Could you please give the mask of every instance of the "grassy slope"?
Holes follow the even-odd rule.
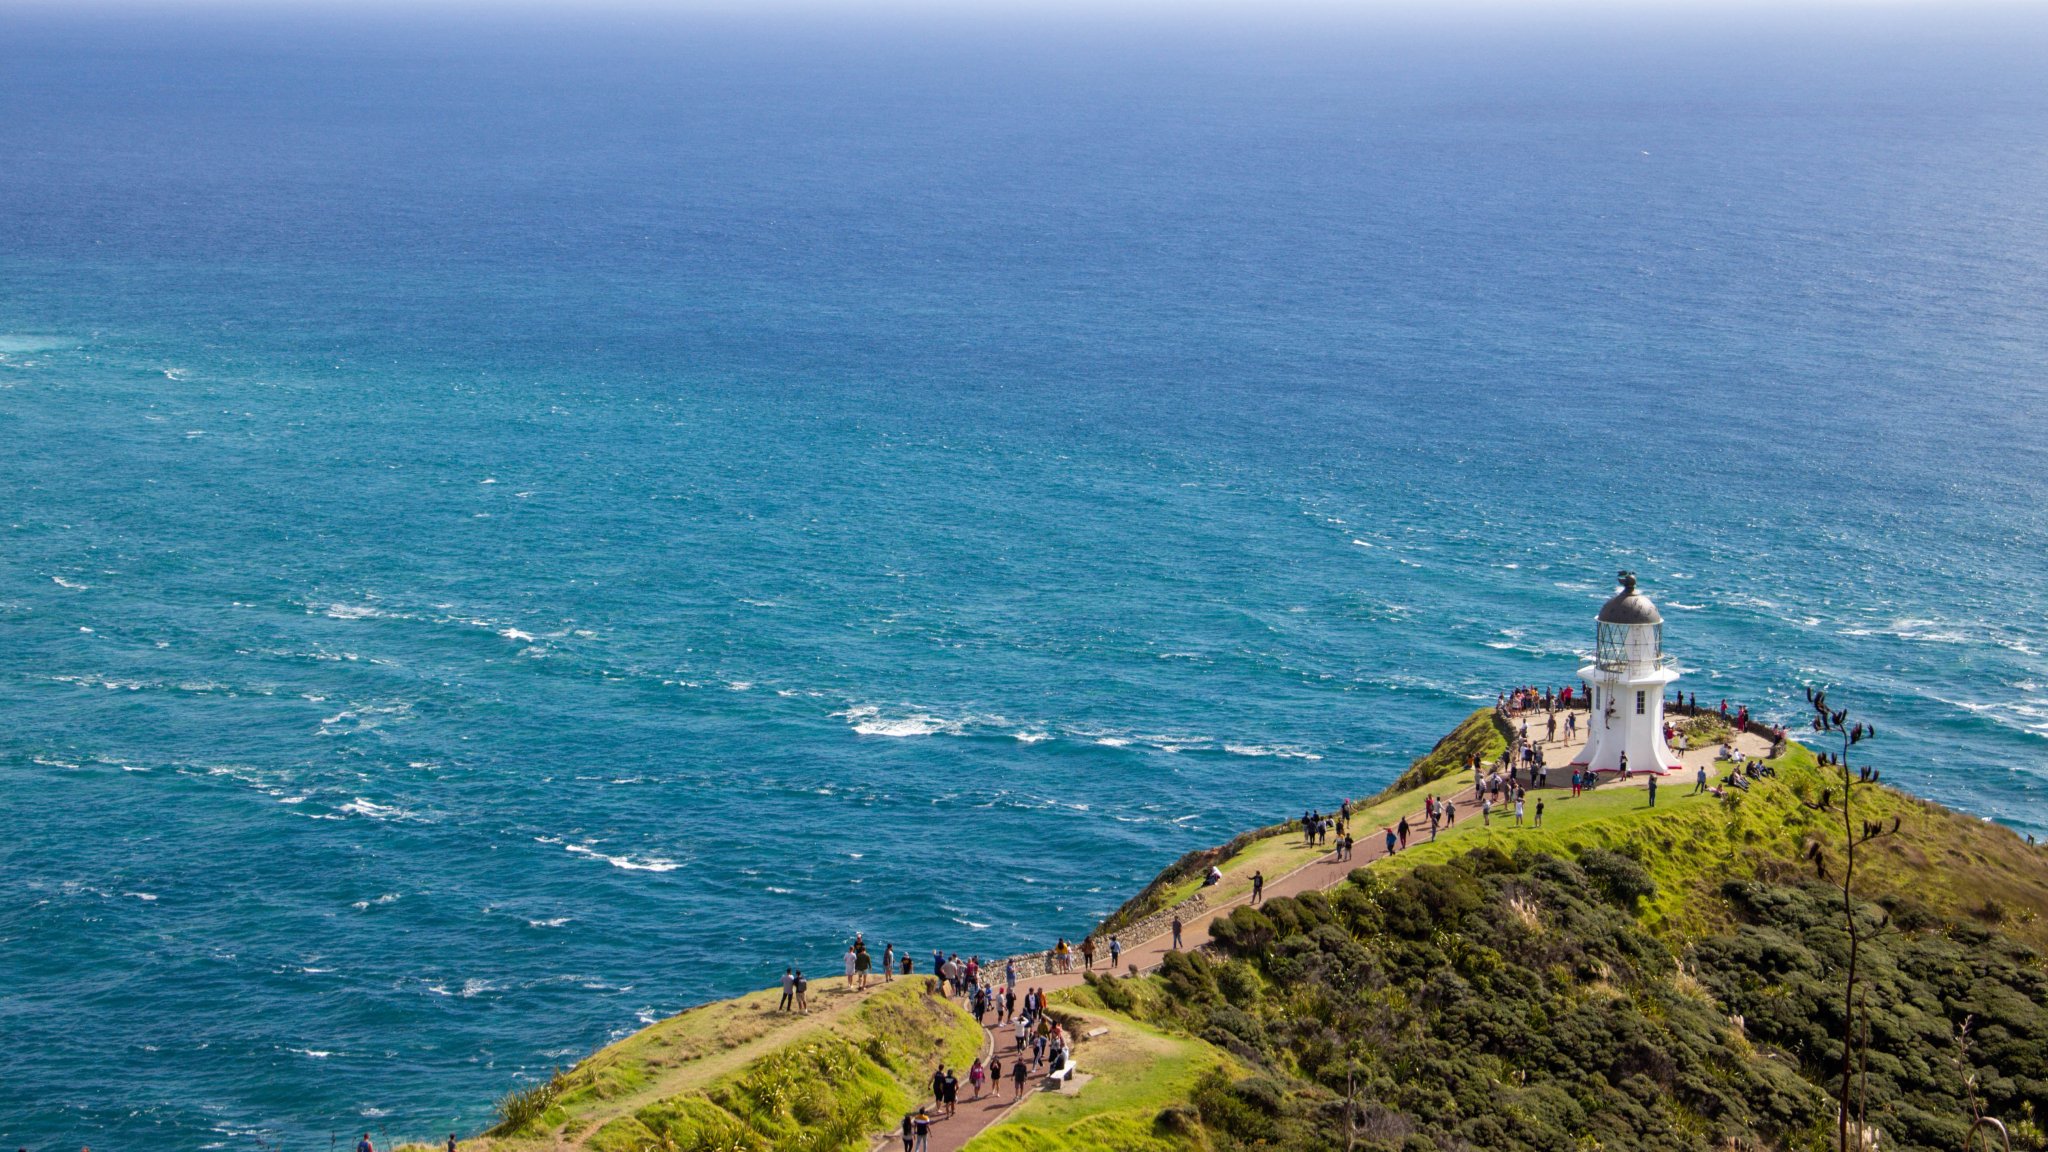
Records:
[[[543,1117],[518,1134],[497,1136],[478,1146],[499,1152],[568,1146],[627,1152],[659,1146],[663,1134],[688,1148],[696,1137],[722,1137],[734,1149],[763,1146],[792,1127],[840,1119],[864,1136],[887,1116],[905,1107],[939,1058],[964,1066],[978,1052],[982,1030],[953,1003],[924,994],[925,979],[901,980],[860,996],[840,988],[814,991],[815,1012],[802,1017],[775,1013],[776,991],[765,991],[687,1011],[629,1036],[587,1058],[561,1077],[563,1090]],[[816,1146],[866,1146],[861,1140]],[[806,1095],[820,1085],[828,1090],[822,1097]]]
[[[1218,848],[1190,853],[1164,871],[1102,924],[1104,934],[1183,901],[1200,889],[1203,872],[1213,862],[1226,873],[1223,883],[1209,894],[1212,905],[1249,892],[1251,873],[1261,870],[1271,880],[1329,851],[1306,846],[1297,821],[1247,833]],[[1473,712],[1427,754],[1414,761],[1393,784],[1360,806],[1354,805],[1353,832],[1362,839],[1378,826],[1395,822],[1420,808],[1424,795],[1456,790],[1465,780],[1440,781],[1461,771],[1471,754],[1491,762],[1507,747],[1509,732],[1489,708]]]
[[[1748,794],[1726,800],[1690,795],[1691,783],[1663,786],[1653,810],[1643,789],[1607,786],[1578,798],[1546,791],[1545,828],[1515,828],[1497,812],[1489,828],[1465,810],[1456,829],[1404,852],[1395,867],[1442,861],[1488,842],[1502,848],[1564,852],[1588,845],[1628,852],[1649,867],[1659,892],[1645,911],[1645,922],[1656,931],[1690,935],[1720,927],[1727,919],[1716,893],[1727,878],[1806,874],[1796,862],[1817,839],[1829,854],[1833,874],[1839,875],[1840,826],[1800,802],[1840,783],[1805,747],[1795,744],[1776,764],[1779,776],[1756,783]],[[1858,819],[1902,820],[1902,835],[1875,842],[1858,853],[1859,885],[1871,893],[1906,893],[1943,915],[2001,920],[2009,934],[2048,952],[2048,925],[2038,912],[2048,908],[2048,858],[2006,829],[1883,787],[1857,790]]]
[[[1473,713],[1426,755],[1414,761],[1397,782],[1353,810],[1351,826],[1354,837],[1367,841],[1382,825],[1390,825],[1421,810],[1425,795],[1453,793],[1471,782],[1461,774],[1468,755],[1477,754],[1490,761],[1506,747],[1506,733],[1489,708]],[[1269,881],[1330,853],[1330,847],[1312,848],[1306,844],[1298,825],[1255,838],[1233,841],[1234,848],[1216,862],[1226,876],[1209,894],[1209,904],[1220,904],[1250,891],[1252,873],[1261,870]],[[1161,877],[1148,892],[1156,892],[1155,908],[1171,907],[1200,890],[1202,876],[1199,870],[1180,878]]]
[[[968,1143],[968,1152],[1073,1152],[1084,1149],[1116,1149],[1120,1152],[1182,1152],[1189,1144],[1155,1125],[1160,1111],[1189,1098],[1198,1079],[1211,1069],[1240,1072],[1236,1060],[1202,1040],[1148,1026],[1107,1008],[1091,987],[1064,990],[1054,998],[1054,1009],[1078,1036],[1101,1026],[1110,1029],[1106,1035],[1082,1042],[1076,1049],[1077,1065],[1093,1078],[1075,1094],[1037,1093],[999,1123]],[[1127,982],[1125,988],[1144,990],[1147,981]]]
[[[1474,712],[1435,745],[1430,752],[1414,761],[1406,771],[1375,800],[1416,790],[1461,770],[1473,755],[1484,761],[1493,761],[1508,747],[1512,734],[1505,723],[1497,718],[1491,707]]]

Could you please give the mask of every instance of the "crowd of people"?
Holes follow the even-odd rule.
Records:
[[[1002,987],[989,981],[990,967],[975,956],[963,961],[956,955],[942,957],[935,951],[936,985],[945,996],[962,998],[964,1007],[992,1034],[987,1057],[977,1055],[964,1074],[971,1100],[1002,1099],[1007,1075],[1011,1100],[1022,1099],[1033,1076],[1058,1074],[1068,1066],[1071,1040],[1063,1025],[1047,1011],[1044,991],[1032,987],[1019,994],[1015,960],[1004,961]],[[963,1078],[949,1064],[941,1063],[930,1080],[931,1103],[904,1115],[900,1127],[904,1152],[926,1152],[933,1123],[956,1116]],[[1007,1034],[1013,1038],[1007,1065],[997,1039]]]

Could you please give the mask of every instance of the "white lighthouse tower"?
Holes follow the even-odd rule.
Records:
[[[1603,605],[1597,619],[1596,651],[1592,662],[1578,671],[1591,690],[1587,743],[1571,766],[1602,772],[1659,773],[1681,766],[1663,737],[1664,691],[1679,676],[1662,650],[1662,618],[1654,604],[1637,590],[1633,572],[1619,572],[1620,591]]]

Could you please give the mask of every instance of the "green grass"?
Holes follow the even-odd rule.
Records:
[[[1098,932],[1106,935],[1155,912],[1172,907],[1200,890],[1203,874],[1212,863],[1225,873],[1223,882],[1208,894],[1210,906],[1248,893],[1252,871],[1263,870],[1270,881],[1329,851],[1308,848],[1297,822],[1287,822],[1243,834],[1223,846],[1187,853],[1099,925]],[[1354,835],[1417,811],[1425,794],[1455,789],[1463,780],[1437,783],[1462,771],[1470,754],[1491,762],[1507,747],[1509,731],[1489,707],[1472,713],[1426,755],[1415,760],[1395,783],[1353,810]]]
[[[1804,804],[1825,788],[1841,791],[1837,770],[1822,767],[1809,749],[1795,743],[1773,764],[1779,773],[1725,799],[1691,795],[1693,783],[1672,779],[1660,787],[1657,807],[1648,807],[1646,789],[1608,784],[1575,799],[1566,789],[1531,793],[1527,821],[1533,823],[1535,797],[1546,800],[1545,827],[1516,827],[1497,807],[1490,828],[1481,824],[1476,807],[1461,805],[1458,825],[1432,842],[1424,840],[1388,863],[1397,869],[1438,862],[1489,843],[1510,853],[1525,850],[1569,854],[1586,845],[1621,851],[1645,863],[1659,889],[1644,911],[1645,922],[1655,930],[1689,933],[1709,931],[1724,923],[1718,899],[1708,898],[1727,878],[1783,875],[1817,841],[1839,875],[1841,824]],[[2011,831],[1884,787],[1865,787],[1857,790],[1857,818],[1889,823],[1895,815],[1903,821],[1901,835],[1874,842],[1859,852],[1859,874],[1869,893],[1902,893],[1942,914],[1993,920],[2035,947],[2048,948],[2048,925],[2036,911],[2048,907],[2048,872],[2041,851],[2027,846]]]
[[[1198,1146],[1157,1121],[1162,1110],[1188,1100],[1198,1079],[1212,1068],[1238,1072],[1237,1063],[1221,1050],[1198,1039],[1157,1029],[1105,1008],[1092,989],[1083,986],[1054,995],[1054,1011],[1071,1022],[1076,1036],[1098,1027],[1108,1027],[1108,1034],[1079,1044],[1075,1055],[1080,1071],[1093,1077],[1075,1093],[1039,1092],[1027,1098],[1005,1121],[983,1132],[966,1146],[969,1152],[1080,1152],[1114,1148],[1120,1152],[1181,1152]],[[1151,983],[1133,980],[1127,987]]]
[[[544,1115],[512,1132],[494,1132],[484,1147],[500,1152],[535,1148],[586,1147],[596,1152],[646,1152],[657,1149],[859,1150],[887,1118],[913,1105],[936,1063],[964,1066],[978,1053],[983,1031],[958,1005],[926,994],[925,978],[899,981],[861,996],[817,982],[812,1016],[790,1016],[773,1011],[778,992],[767,991],[709,1005],[672,1017],[602,1050],[559,1077],[562,1087]]]
[[[1493,708],[1489,707],[1474,712],[1443,738],[1425,755],[1416,759],[1376,800],[1414,791],[1463,770],[1471,757],[1476,756],[1483,762],[1492,762],[1509,746],[1512,733],[1505,722],[1497,718]]]

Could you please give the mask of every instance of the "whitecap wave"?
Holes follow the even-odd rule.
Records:
[[[961,731],[960,723],[921,713],[898,717],[884,717],[877,706],[861,705],[832,715],[848,720],[858,735],[897,738],[928,736],[942,733],[957,734]]]
[[[391,805],[382,805],[362,797],[356,797],[350,803],[339,806],[337,811],[376,820],[398,820],[410,815],[407,811],[399,807]]]
[[[1287,745],[1270,746],[1226,743],[1223,747],[1226,752],[1234,755],[1261,758],[1297,759],[1307,761],[1318,761],[1322,755]]]
[[[564,844],[565,851],[590,858],[603,860],[617,868],[630,871],[668,872],[679,869],[682,865],[674,861],[659,857],[650,857],[643,860],[623,855],[612,855],[600,852],[593,845]]]

